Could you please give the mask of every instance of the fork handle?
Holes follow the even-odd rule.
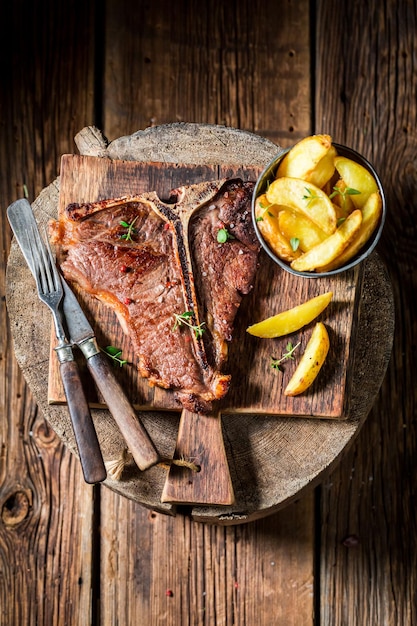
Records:
[[[101,482],[105,479],[107,474],[94,425],[88,404],[83,389],[77,364],[75,360],[65,360],[60,362],[60,370],[75,437],[85,481],[90,484]]]

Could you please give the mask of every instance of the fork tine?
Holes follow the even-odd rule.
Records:
[[[48,273],[48,264],[45,258],[45,255],[42,243],[39,239],[35,239],[35,243],[37,252],[39,259],[39,266],[42,283],[44,293],[51,291],[49,278]]]
[[[31,268],[39,290],[40,286],[39,281],[40,281],[39,262],[39,257],[38,252],[34,245],[35,239],[34,234],[33,227],[29,229],[29,232],[27,232],[28,250],[30,256],[31,264]]]
[[[51,247],[49,239],[45,230],[46,251],[48,255],[52,275],[52,279],[56,290],[63,290],[62,285],[59,274]]]
[[[34,268],[35,278],[37,279],[38,287],[43,294],[62,293],[62,286],[49,243],[46,237],[46,246],[40,235],[39,230],[37,233],[32,226],[31,233],[31,237],[29,237],[29,244]]]
[[[39,293],[44,294],[48,291],[47,286],[44,268],[44,262],[43,264],[38,242],[38,234],[33,227],[31,227],[28,236],[28,240],[31,257],[32,258],[33,270]]]
[[[44,294],[50,292],[50,287],[47,274],[47,266],[39,240],[35,237],[35,248],[37,256],[38,262],[38,269],[42,290]]]
[[[46,288],[49,293],[56,291],[56,286],[52,278],[51,271],[51,259],[47,255],[45,248],[42,241],[38,240],[37,244],[41,259],[42,274]]]

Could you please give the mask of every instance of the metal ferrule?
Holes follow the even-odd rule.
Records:
[[[78,345],[82,352],[85,358],[88,359],[95,355],[100,353],[100,350],[97,344],[95,337],[91,337],[79,343]]]
[[[67,362],[75,360],[74,359],[73,351],[71,346],[67,344],[63,345],[58,345],[55,349],[58,359],[60,363]]]

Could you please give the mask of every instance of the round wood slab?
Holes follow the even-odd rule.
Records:
[[[384,267],[378,255],[374,254],[365,262],[362,300],[357,328],[358,335],[353,366],[348,374],[352,378],[349,420],[302,419],[240,414],[223,417],[224,438],[236,500],[234,505],[226,507],[196,507],[183,508],[161,503],[161,496],[168,470],[163,463],[140,474],[128,457],[121,480],[108,479],[104,482],[109,488],[156,511],[172,514],[190,514],[195,520],[226,525],[248,522],[271,514],[320,481],[355,437],[370,410],[382,383],[391,352],[394,329],[394,307],[391,287]],[[75,139],[80,154],[132,161],[199,164],[234,163],[245,166],[265,166],[279,150],[276,145],[254,134],[221,126],[178,123],[150,128],[107,144],[100,131],[91,127],[84,128]],[[48,369],[51,322],[50,312],[37,298],[33,279],[16,244],[13,240],[7,268],[6,297],[17,360],[40,408],[58,435],[72,452],[77,453],[67,406],[48,405]],[[178,430],[178,418],[162,413],[149,412],[142,415],[144,424],[162,456],[172,458]],[[92,411],[105,461],[117,461],[125,455],[125,445],[109,411],[102,409]],[[41,192],[32,206],[40,226],[58,215],[59,178]]]

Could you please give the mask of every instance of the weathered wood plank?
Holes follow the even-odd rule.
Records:
[[[330,132],[336,140],[358,149],[374,164],[384,183],[388,207],[386,228],[379,248],[392,281],[397,315],[393,354],[387,375],[377,401],[353,448],[322,488],[322,547],[320,585],[321,591],[321,624],[336,626],[363,624],[409,625],[416,622],[417,520],[415,501],[415,467],[416,451],[415,408],[417,400],[416,372],[416,303],[417,275],[415,269],[417,230],[416,192],[416,92],[417,84],[414,61],[417,52],[415,3],[387,1],[364,3],[357,1],[343,4],[336,12],[330,2],[319,3],[317,26],[316,131]]]
[[[276,623],[291,626],[312,623],[313,589],[314,584],[312,552],[314,525],[304,521],[313,519],[313,498],[307,497],[274,515],[255,523],[229,527],[222,527],[197,523],[184,516],[174,518],[144,510],[140,505],[119,498],[115,501],[110,491],[104,487],[102,491],[102,510],[111,509],[114,523],[105,523],[102,534],[101,554],[103,575],[101,609],[103,626],[120,623],[142,623],[148,626],[191,624],[198,626],[206,624],[229,624],[269,626]],[[122,578],[129,583],[123,585]]]
[[[75,616],[80,624],[89,625],[91,617],[92,553],[91,546],[93,514],[92,489],[83,487],[77,460],[64,449],[57,436],[37,412],[27,406],[22,412],[22,406],[27,405],[31,399],[29,394],[12,402],[10,415],[20,416],[20,420],[10,421],[9,438],[4,442],[12,454],[7,455],[11,468],[2,483],[1,497],[0,538],[1,569],[0,624],[52,624],[71,623]],[[61,495],[60,485],[65,485],[65,497]]]
[[[174,3],[165,0],[149,3],[136,3],[134,10],[129,0],[113,1],[106,4],[106,45],[103,114],[103,131],[110,140],[146,127],[179,121],[225,125],[255,132],[283,146],[290,145],[310,132],[311,123],[309,3],[303,0],[281,3],[260,0],[240,2],[236,0],[224,3],[180,0]]]
[[[37,409],[35,401],[28,389],[15,360],[5,301],[5,270],[11,235],[5,212],[7,205],[24,194],[25,188],[32,200],[58,174],[61,152],[73,150],[73,134],[92,117],[93,56],[94,42],[91,36],[93,19],[91,8],[83,2],[73,2],[71,9],[59,3],[22,1],[0,6],[1,21],[12,35],[13,44],[6,47],[1,43],[0,66],[2,93],[0,100],[1,137],[0,146],[0,196],[1,200],[0,223],[1,252],[0,261],[0,612],[0,623],[5,626],[24,624],[91,624],[93,611],[91,594],[93,565],[91,548],[94,513],[93,490],[84,484],[78,462],[62,443]]]
[[[415,147],[415,3],[404,0],[336,5],[325,1],[316,4],[321,25],[317,32],[316,131],[329,130],[337,140],[362,150],[374,163],[386,184],[391,210],[381,248],[387,261],[395,292],[397,319],[396,351],[381,395],[352,450],[322,489],[321,624],[408,624],[416,622],[415,587],[416,558],[415,473],[415,313]],[[135,3],[107,2],[116,44],[107,41],[104,130],[112,139],[152,124],[178,120],[241,125],[284,145],[311,132],[308,2],[258,3],[231,18],[245,28],[243,40],[250,48],[241,50],[237,66],[229,49],[221,56],[222,45],[209,48],[209,36],[217,38],[216,24],[224,25],[221,3],[207,11],[197,3],[189,10],[173,3]],[[91,70],[91,45],[94,27],[84,3],[10,2],[1,22],[16,35],[13,59],[2,53],[2,76],[0,161],[1,232],[0,309],[0,499],[3,510],[15,520],[22,514],[18,498],[8,500],[2,485],[22,482],[25,490],[36,483],[36,493],[56,496],[54,501],[39,497],[40,508],[35,511],[41,531],[74,521],[85,497],[81,476],[66,448],[40,435],[43,425],[14,360],[4,304],[4,267],[10,240],[3,208],[22,194],[24,182],[32,198],[56,177],[60,154],[72,151],[75,132],[93,120]],[[213,623],[261,623],[281,605],[284,623],[312,623],[311,577],[313,500],[310,496],[269,518],[241,528],[212,529],[159,515],[149,521],[147,510],[103,488],[103,566],[112,558],[102,574],[102,624],[152,621],[153,610],[178,616],[181,610],[172,602],[179,598],[188,603],[186,587],[197,581],[186,572],[191,537],[199,586],[191,595],[201,603],[207,568],[212,586],[205,610]],[[69,572],[67,552],[58,565],[60,541],[55,530],[44,544],[28,534],[35,527],[27,519],[10,531],[1,521],[0,618],[3,624],[77,622],[79,614],[88,617],[87,572],[80,600],[77,574],[81,565],[77,538],[89,536],[89,524],[74,527],[71,552],[74,569]],[[232,556],[223,557],[239,551],[241,572],[251,599],[249,603],[236,587],[236,603],[229,602]],[[165,596],[178,568],[173,558],[157,542],[173,542],[184,577],[179,595]],[[280,555],[281,571],[264,574],[271,553]],[[69,577],[67,588],[51,584],[58,572]],[[61,477],[57,486],[51,473],[57,470],[51,451],[59,458]],[[360,538],[356,547],[348,548],[341,541],[355,534]],[[169,43],[181,33],[181,57]],[[132,24],[132,35],[125,41],[123,24]],[[75,486],[68,497],[62,493],[68,481]],[[239,34],[235,29],[235,42],[222,36],[234,50]],[[245,63],[246,75],[239,76],[239,63]],[[40,571],[47,572],[35,590]],[[91,520],[90,497],[85,515]],[[159,591],[150,611],[151,595]],[[161,560],[152,561],[153,548]],[[238,94],[245,103],[238,109]],[[49,613],[43,611],[51,598]],[[163,528],[156,531],[156,518]]]
[[[104,91],[103,130],[110,141],[148,126],[179,121],[222,124],[253,131],[285,145],[310,132],[309,27],[308,2],[298,1],[276,7],[276,3],[182,3],[154,2],[129,13],[129,2],[111,2],[107,4],[107,49]],[[314,552],[313,495],[264,520],[240,527],[224,528],[197,524],[182,516],[172,518],[146,512],[141,507],[102,489],[102,576],[101,613],[103,625],[117,624],[118,616],[127,623],[170,624],[271,624],[271,616],[285,624],[312,623],[313,607],[313,556]],[[124,562],[124,571],[106,565],[117,556]],[[133,585],[125,585],[128,572],[135,572]],[[292,64],[297,64],[297,80],[293,79]],[[111,596],[110,589],[117,590],[117,597]],[[278,11],[279,18],[269,19]]]

